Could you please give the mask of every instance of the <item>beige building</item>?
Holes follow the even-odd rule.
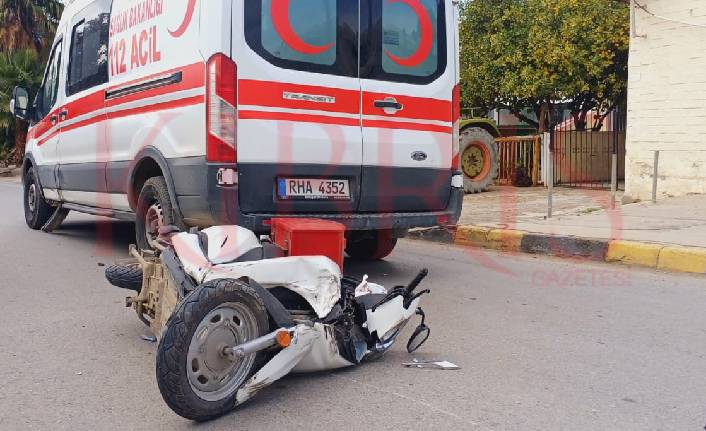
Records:
[[[658,177],[658,196],[672,196],[706,192],[706,0],[635,0],[633,5],[630,55],[626,157],[626,198],[646,200],[651,198],[653,181],[654,153],[659,150]]]

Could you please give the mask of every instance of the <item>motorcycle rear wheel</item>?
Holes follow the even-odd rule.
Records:
[[[198,287],[181,302],[168,322],[157,351],[156,372],[159,389],[167,405],[180,416],[195,421],[207,421],[226,414],[235,407],[237,390],[262,366],[266,353],[260,352],[238,360],[230,360],[223,352],[224,347],[231,347],[266,334],[269,330],[269,318],[263,301],[253,289],[239,280],[222,279],[208,282]]]
[[[132,263],[111,265],[106,268],[105,273],[105,277],[113,286],[124,289],[132,290],[139,293],[141,290],[143,282],[143,269],[137,261]]]

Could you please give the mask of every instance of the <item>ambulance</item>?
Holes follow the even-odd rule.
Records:
[[[14,114],[30,123],[23,170],[25,216],[29,228],[52,230],[72,211],[135,221],[138,246],[153,249],[160,226],[203,227],[220,224],[236,224],[267,235],[273,217],[313,217],[337,221],[346,225],[347,255],[360,259],[379,259],[388,255],[410,228],[454,224],[460,216],[464,183],[458,164],[459,77],[458,54],[458,1],[444,0],[68,0],[58,26],[41,87],[36,96],[21,86],[14,90],[11,107]]]

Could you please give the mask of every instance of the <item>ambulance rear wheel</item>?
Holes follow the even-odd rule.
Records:
[[[392,230],[379,230],[373,231],[354,232],[349,235],[345,251],[350,258],[358,260],[366,260],[371,261],[383,259],[391,254],[397,243],[397,238],[393,238]]]
[[[139,195],[136,216],[136,239],[138,247],[143,250],[158,250],[158,243],[159,229],[164,226],[175,225],[176,219],[167,184],[163,176],[159,176],[148,179],[145,183]]]

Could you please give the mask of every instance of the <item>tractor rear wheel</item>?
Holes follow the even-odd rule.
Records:
[[[464,188],[466,193],[479,193],[488,190],[498,175],[499,168],[498,151],[497,145],[493,137],[490,133],[483,129],[475,127],[468,127],[460,131],[460,162],[464,180]]]

